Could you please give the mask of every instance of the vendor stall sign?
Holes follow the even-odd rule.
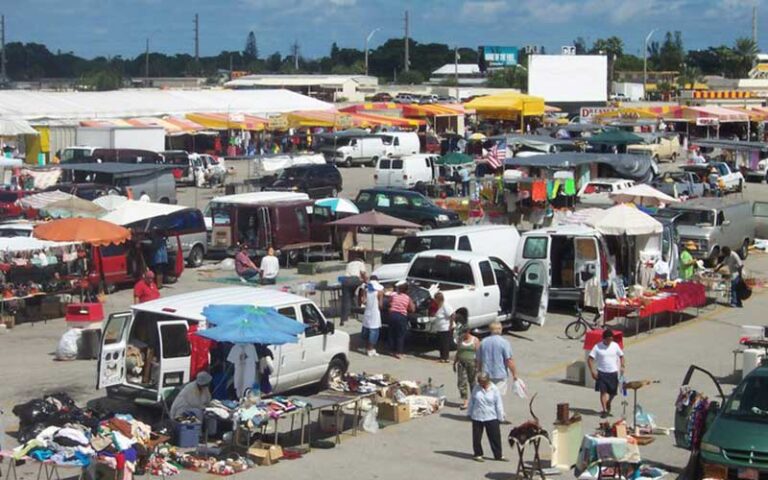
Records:
[[[272,131],[281,130],[287,130],[289,126],[287,117],[283,115],[273,116],[268,119],[268,129]]]
[[[592,123],[596,116],[618,110],[618,107],[580,107],[580,123],[585,124]]]
[[[719,120],[718,118],[710,117],[700,117],[696,119],[696,125],[699,126],[718,126],[719,124]]]

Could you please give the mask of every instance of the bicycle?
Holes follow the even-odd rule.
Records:
[[[578,304],[576,307],[576,319],[567,325],[565,329],[565,333],[566,337],[572,340],[577,340],[583,337],[588,330],[599,328],[600,326],[598,321],[601,316],[599,312],[597,312],[591,321],[584,319],[583,310]]]

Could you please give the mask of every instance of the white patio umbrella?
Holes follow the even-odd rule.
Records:
[[[587,225],[592,225],[606,214],[607,210],[599,208],[586,208],[579,210],[573,211],[564,218],[560,223],[572,225],[582,224]]]
[[[639,184],[610,194],[609,196],[617,203],[634,203],[637,205],[657,207],[662,204],[666,204],[679,202],[679,200],[664,193],[646,184]]]
[[[624,235],[631,236],[660,234],[663,230],[663,225],[651,216],[632,206],[621,204],[608,209],[603,216],[593,223],[593,227],[605,235]]]

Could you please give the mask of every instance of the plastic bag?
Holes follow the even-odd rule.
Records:
[[[522,379],[519,378],[512,383],[512,392],[517,396],[522,399],[527,398],[527,387]]]
[[[642,406],[638,404],[637,409],[635,416],[635,422],[637,426],[641,427],[645,427],[652,431],[656,427],[655,417],[650,413],[645,411]]]
[[[379,428],[378,419],[377,421],[378,413],[378,406],[374,406],[366,412],[361,421],[361,426],[365,432],[374,434],[378,432]]]
[[[63,334],[58,344],[55,354],[55,360],[73,360],[77,358],[78,352],[78,346],[82,337],[82,333],[80,329],[70,329]]]
[[[17,416],[21,427],[24,427],[39,423],[43,423],[48,421],[57,413],[56,409],[52,404],[41,399],[34,399],[25,403],[14,406],[12,410],[13,414]]]

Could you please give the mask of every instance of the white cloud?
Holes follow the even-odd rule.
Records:
[[[496,19],[491,17],[505,11],[508,9],[508,4],[502,0],[471,0],[465,2],[462,6],[462,15],[477,19],[486,18],[490,20],[496,21]]]
[[[352,6],[356,5],[357,1],[358,0],[329,0],[329,3],[334,6],[338,7],[339,6]]]

